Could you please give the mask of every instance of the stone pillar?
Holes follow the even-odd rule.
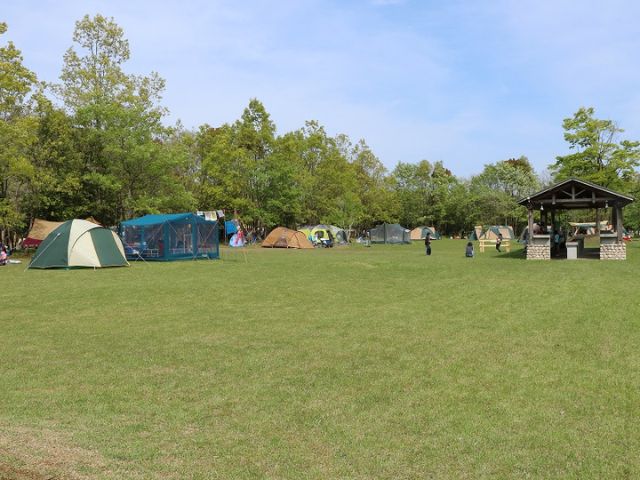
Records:
[[[550,235],[530,235],[530,242],[527,247],[527,260],[551,260],[550,239]]]
[[[600,260],[626,260],[626,245],[624,241],[617,241],[617,234],[600,234]]]
[[[626,260],[626,245],[623,241],[619,243],[603,244],[600,245],[600,260]]]

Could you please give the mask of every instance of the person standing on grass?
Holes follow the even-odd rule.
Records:
[[[425,242],[426,254],[427,256],[431,255],[431,242],[430,233],[427,233],[425,238]]]
[[[499,233],[497,238],[496,239],[496,249],[498,253],[501,253],[500,247],[502,242],[503,236],[501,233]]]

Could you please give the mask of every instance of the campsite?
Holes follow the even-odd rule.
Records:
[[[0,292],[4,319],[0,345],[3,362],[1,460],[40,473],[106,478],[399,478],[547,477],[616,478],[640,475],[639,449],[640,395],[637,386],[639,302],[615,302],[616,298],[635,298],[640,254],[637,242],[629,244],[627,262],[527,262],[520,248],[505,256],[489,251],[472,259],[463,258],[465,240],[442,240],[434,244],[432,257],[426,258],[421,244],[303,250],[247,248],[248,261],[222,253],[222,260],[179,262],[135,262],[123,269],[41,271],[9,266],[1,273],[9,285],[27,285],[32,295],[15,296],[6,288]],[[575,288],[588,275],[602,279],[586,288]]]
[[[622,0],[611,7],[543,2],[429,2],[398,0],[327,2],[88,0],[81,2],[3,2],[0,35],[0,480],[192,480],[636,479],[640,474],[640,127],[637,100],[640,2]]]

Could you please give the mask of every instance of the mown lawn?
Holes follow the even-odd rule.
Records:
[[[470,260],[463,257],[465,241],[434,241],[432,257],[425,257],[422,245],[355,247],[308,251],[249,249],[245,255],[225,252],[223,260],[159,264],[135,264],[130,268],[95,271],[24,271],[24,265],[0,268],[0,478],[196,479],[267,478],[305,479],[526,478],[640,478],[640,243],[629,246],[627,262],[576,261],[526,262],[519,251],[499,255],[493,250]]]

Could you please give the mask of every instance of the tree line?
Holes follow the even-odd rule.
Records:
[[[161,105],[165,82],[155,71],[145,76],[126,73],[123,67],[130,58],[129,45],[122,30],[113,19],[98,15],[76,21],[72,45],[63,56],[59,83],[42,83],[24,64],[21,52],[11,41],[0,45],[0,231],[4,244],[23,236],[34,218],[57,220],[91,217],[108,226],[142,214],[216,209],[234,213],[246,224],[256,228],[283,225],[295,228],[301,224],[332,223],[347,229],[369,227],[380,222],[398,222],[407,227],[431,225],[446,234],[463,234],[479,224],[507,224],[519,229],[526,223],[526,212],[516,201],[550,182],[575,175],[633,195],[640,191],[637,169],[640,157],[639,143],[618,139],[622,131],[613,121],[596,119],[594,109],[582,108],[564,123],[565,137],[574,153],[557,157],[545,179],[536,174],[526,156],[499,160],[484,167],[480,174],[466,178],[457,177],[441,162],[399,163],[389,172],[364,140],[353,141],[345,134],[330,136],[318,121],[307,121],[300,129],[280,134],[261,101],[252,98],[239,119],[219,126],[203,125],[190,131],[178,123],[167,127],[164,122],[169,111]],[[640,227],[638,208],[632,208],[626,216],[627,226]],[[0,22],[0,41],[8,26]]]

